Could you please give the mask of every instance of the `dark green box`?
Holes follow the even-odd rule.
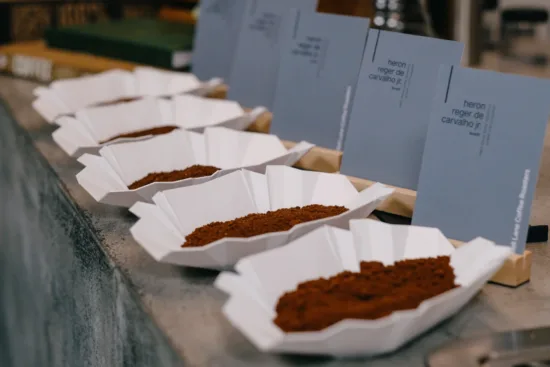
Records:
[[[187,24],[154,19],[144,19],[140,18],[114,21],[100,22],[92,24],[80,25],[47,30],[45,36],[46,43],[49,47],[81,52],[139,63],[169,69],[182,69],[189,66],[194,34],[194,26]]]

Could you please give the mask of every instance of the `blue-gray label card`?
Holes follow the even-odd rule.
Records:
[[[439,67],[441,64],[458,65],[462,57],[463,45],[457,42],[385,31],[371,30],[368,37],[344,145],[342,167],[341,171],[345,174],[414,190],[417,186],[422,157]]]
[[[291,9],[295,9],[315,11],[317,4],[317,0],[248,0],[239,35],[229,79],[228,99],[234,100],[247,107],[263,106],[272,110],[280,58],[280,35],[284,19],[288,16]]]
[[[518,254],[524,253],[532,201],[538,176],[546,128],[550,111],[550,81],[546,80],[482,70],[443,66],[440,70],[423,159],[413,219],[413,224],[440,228],[447,237],[463,241],[469,241],[479,236],[484,237],[501,245],[509,245]]]
[[[270,131],[282,139],[296,141],[306,140],[322,147],[341,150],[351,101],[359,73],[369,26],[369,19],[365,18],[293,10],[281,34],[281,57],[273,109],[274,119]]]
[[[195,35],[192,59],[192,71],[200,80],[208,80],[212,78],[222,78],[227,82],[232,64],[247,0],[200,0],[200,14],[196,28]]]

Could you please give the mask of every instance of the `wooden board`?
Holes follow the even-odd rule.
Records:
[[[529,281],[531,272],[532,258],[532,252],[526,249],[523,255],[514,254],[509,257],[498,272],[491,278],[491,282],[501,285],[512,287],[517,287]],[[451,240],[451,242],[455,247],[459,247],[464,244],[462,241]]]
[[[532,251],[526,250],[523,255],[514,254],[509,257],[502,266],[500,270],[490,279],[490,282],[496,284],[511,287],[517,287],[529,281],[530,279],[532,260]],[[450,240],[451,244],[456,248],[461,247],[464,243],[460,241]],[[380,221],[375,215],[371,215],[367,218],[374,220]]]
[[[196,24],[196,18],[193,13],[187,10],[181,9],[174,7],[166,6],[162,6],[158,14],[158,18],[164,20],[175,22],[179,22],[189,24]]]
[[[269,134],[270,130],[272,119],[273,116],[271,112],[266,112],[264,113],[258,117],[254,123],[248,127],[247,131],[251,132],[264,133]],[[249,112],[252,110],[249,108],[245,108],[245,111]]]
[[[348,0],[344,1],[328,0],[318,0],[317,12],[372,18],[375,11],[374,6],[371,0]],[[197,20],[195,16],[191,11],[171,6],[162,6],[158,14],[158,18],[166,20],[191,24],[195,24]],[[192,0],[189,0],[186,2],[196,2]]]
[[[226,99],[228,90],[228,86],[224,84],[219,86],[214,90],[215,91],[210,92],[208,96],[209,98],[222,99]]]
[[[321,147],[315,146],[305,155],[294,166],[301,169],[322,172],[335,173],[339,172],[342,158],[342,152]],[[289,141],[283,141],[283,143],[288,150],[293,147],[298,143]]]
[[[380,206],[379,210],[398,215],[408,217],[412,217],[416,198],[416,192],[412,190],[400,188],[389,185],[386,185],[395,189],[393,195]],[[369,187],[376,182],[349,176],[348,177],[357,190],[361,191]]]
[[[324,13],[328,13],[344,15],[363,17],[373,18],[375,11],[374,2],[371,0],[348,0],[344,1],[332,0],[318,0],[317,12]]]

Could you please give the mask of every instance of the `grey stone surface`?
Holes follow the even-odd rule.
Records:
[[[218,273],[212,271],[188,269],[157,263],[135,243],[128,231],[135,219],[125,210],[98,204],[76,183],[75,174],[82,168],[75,160],[66,156],[51,140],[52,126],[48,126],[30,107],[34,83],[0,76],[0,97],[6,101],[21,129],[0,113],[0,310],[0,366],[168,366],[328,366],[421,366],[426,352],[452,339],[489,332],[550,324],[550,284],[547,280],[550,270],[550,252],[546,244],[532,245],[534,260],[531,282],[517,289],[489,285],[460,313],[393,354],[382,358],[348,360],[279,356],[260,353],[236,330],[231,327],[220,312],[225,297],[211,285]],[[548,138],[531,223],[536,224],[548,223],[550,183],[550,140]]]
[[[98,244],[98,238],[85,217],[66,193],[62,183],[43,157],[32,145],[33,138],[45,148],[38,137],[48,135],[50,129],[33,129],[30,136],[11,119],[6,108],[0,103],[0,285],[0,325],[0,366],[171,366],[182,365],[181,359],[172,348],[163,334],[147,315],[133,289]],[[62,155],[57,154],[56,159],[65,159]]]

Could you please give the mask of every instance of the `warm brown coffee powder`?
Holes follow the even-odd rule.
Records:
[[[170,125],[166,125],[137,131],[121,134],[100,142],[102,144],[113,141],[117,139],[124,138],[133,138],[142,137],[150,135],[161,135],[169,133],[179,128],[179,126]]]
[[[343,272],[327,279],[323,278],[309,281],[299,284],[296,290],[286,293],[280,298],[276,307],[277,316],[274,321],[284,332],[318,331],[345,319],[359,319],[374,320],[388,315],[395,311],[413,309],[417,308],[421,302],[457,287],[453,270],[448,256],[400,261],[391,266],[386,266],[378,262],[362,262],[360,272]]]
[[[110,101],[100,102],[92,105],[92,107],[98,107],[109,106],[113,105],[126,103],[139,100],[142,97],[130,97],[126,98],[122,98]]]
[[[182,170],[177,170],[169,172],[157,172],[151,173],[139,180],[135,182],[128,186],[129,189],[133,190],[152,183],[155,182],[172,182],[190,178],[195,178],[209,176],[220,170],[219,168],[212,166],[194,165]]]
[[[196,229],[184,239],[187,241],[181,247],[200,247],[226,237],[245,238],[268,233],[288,230],[298,224],[338,215],[348,210],[347,208],[340,206],[309,205],[302,207],[285,208],[264,213],[255,213],[229,221],[221,222],[214,222]]]

